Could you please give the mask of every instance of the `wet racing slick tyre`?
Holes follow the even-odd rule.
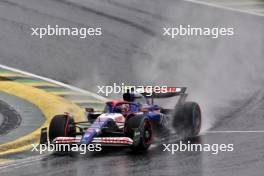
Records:
[[[57,137],[66,137],[75,136],[73,135],[77,132],[76,131],[74,124],[74,119],[68,115],[57,115],[53,117],[49,126],[49,141],[51,142]]]
[[[76,130],[74,124],[74,120],[71,116],[64,114],[66,115],[57,115],[53,117],[49,126],[49,141],[51,142],[57,137],[74,137],[76,133]],[[60,149],[58,150],[53,151],[53,154],[58,156],[70,154],[71,148],[72,147],[71,145],[63,146],[65,144],[55,144],[57,149],[58,148]]]
[[[200,106],[195,102],[187,102],[182,105],[178,105],[176,106],[174,115],[173,120],[173,126],[176,130],[178,134],[182,135],[184,137],[189,137],[196,136],[199,134],[201,126],[201,113]]]
[[[136,115],[128,118],[125,123],[125,132],[126,136],[130,137],[133,141],[133,146],[130,148],[134,151],[144,151],[148,149],[152,142],[153,132],[151,123],[149,119],[143,115]]]

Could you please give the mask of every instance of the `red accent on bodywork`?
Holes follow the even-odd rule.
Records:
[[[103,137],[99,138],[95,138],[95,142],[98,142],[104,144],[126,144],[130,145],[134,142],[129,138],[125,137]]]
[[[64,136],[67,136],[67,132],[69,123],[69,114],[65,114],[66,116],[66,122],[64,130]]]
[[[79,139],[75,137],[58,137],[54,139],[54,142],[57,143],[76,143],[80,142],[80,139]]]

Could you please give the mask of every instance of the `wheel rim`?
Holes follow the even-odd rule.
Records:
[[[193,116],[192,120],[193,118],[193,122],[194,132],[196,136],[200,131],[201,123],[201,113],[199,107],[196,105],[193,109]]]
[[[150,144],[152,139],[152,133],[151,124],[150,126],[149,122],[145,122],[144,127],[143,135],[144,143],[146,144]]]

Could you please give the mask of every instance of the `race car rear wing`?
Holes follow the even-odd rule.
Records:
[[[154,87],[148,86],[150,87],[141,87],[137,89],[132,91],[132,93],[131,94],[129,90],[126,91],[128,92],[123,94],[123,99],[126,101],[130,102],[134,102],[135,99],[143,97],[147,100],[147,104],[154,104],[154,99],[159,98],[168,98],[176,96],[180,96],[178,103],[183,103],[185,100],[187,96],[187,93],[185,93],[187,88],[188,87],[169,87],[165,86],[161,87]],[[149,101],[150,100],[152,101]]]
[[[185,93],[187,89],[187,87],[162,87],[161,89],[157,91],[153,90],[153,88],[149,89],[151,88],[145,88],[144,92],[141,93],[144,97],[149,98],[168,98],[181,95],[185,94]]]
[[[150,104],[154,104],[154,99],[159,98],[168,98],[177,96],[181,96],[180,97],[178,100],[177,104],[183,104],[185,101],[187,96],[186,89],[187,91],[187,87],[167,87],[165,88],[164,88],[159,92],[154,91],[150,92],[150,90],[146,90],[142,93],[141,93],[146,99],[150,99],[151,100],[147,102]]]

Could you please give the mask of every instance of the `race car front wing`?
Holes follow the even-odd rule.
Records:
[[[103,146],[129,146],[133,145],[133,140],[131,138],[127,137],[95,137],[94,139],[93,137],[92,143],[97,144],[101,144]],[[77,144],[81,142],[81,137],[58,137],[53,140],[53,143],[58,144],[70,144],[77,143]]]

